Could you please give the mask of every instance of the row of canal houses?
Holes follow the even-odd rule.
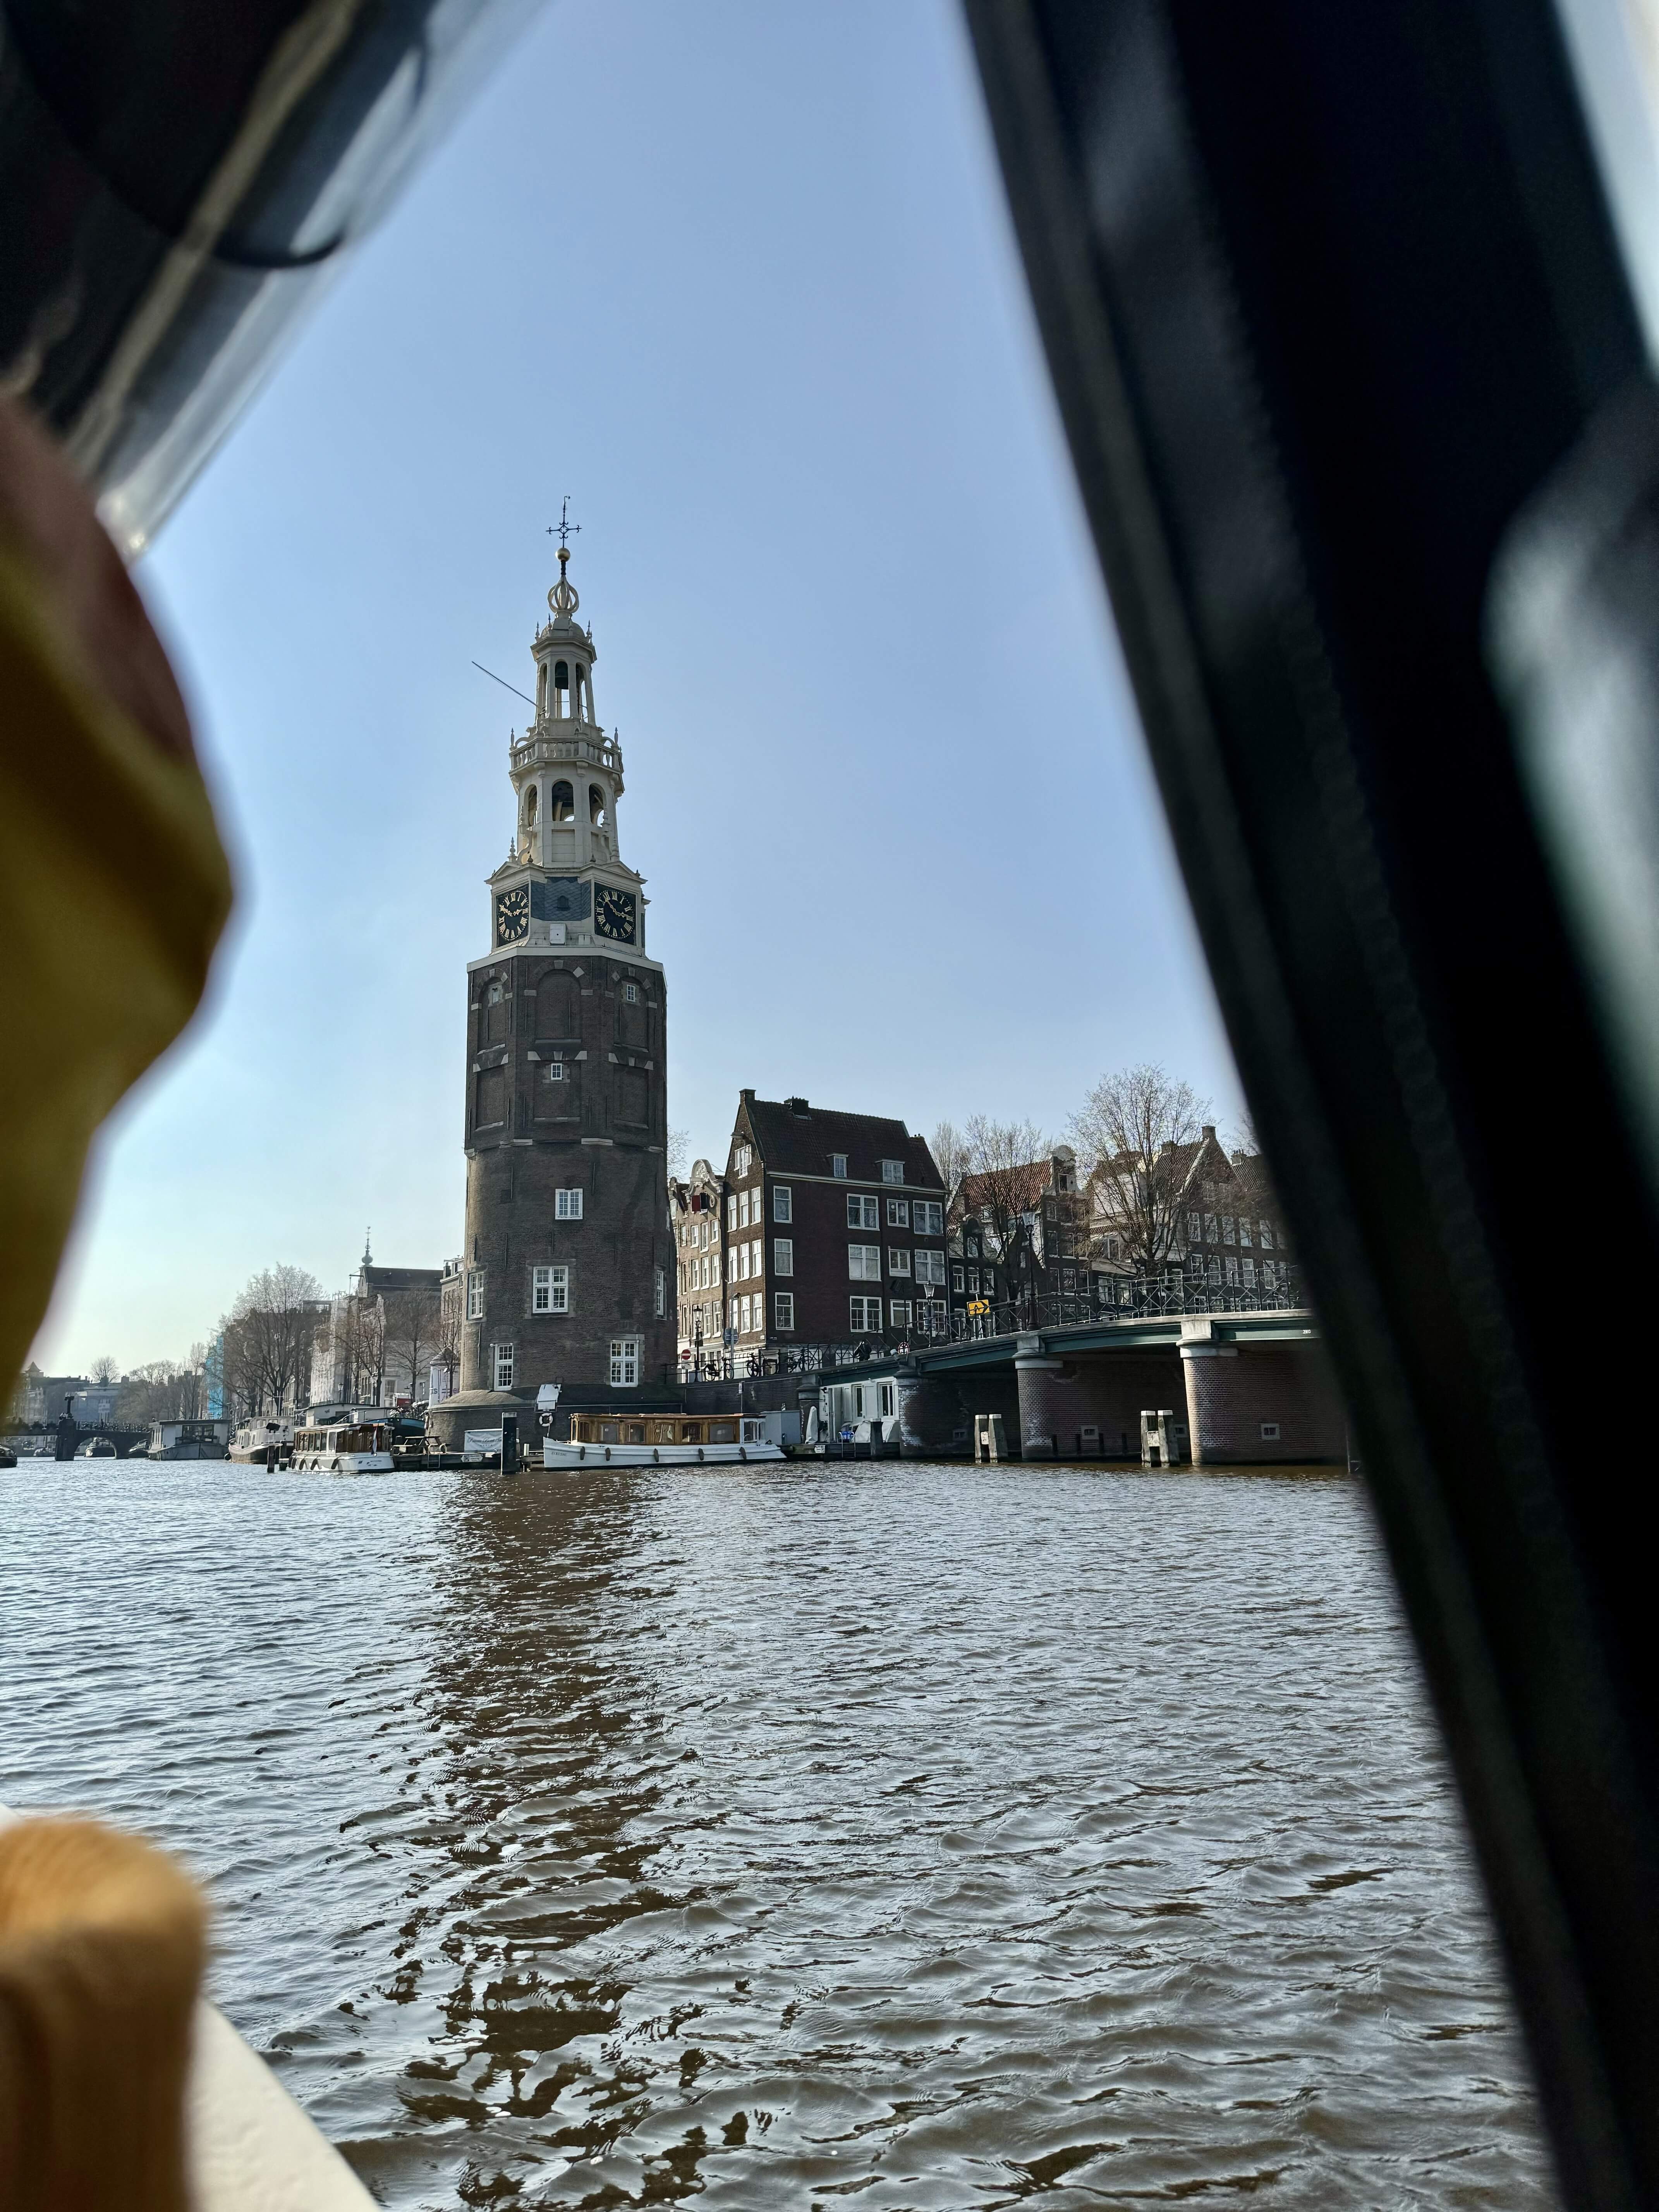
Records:
[[[670,1218],[676,1247],[678,1359],[684,1375],[745,1373],[777,1364],[817,1364],[883,1346],[1077,1318],[1121,1306],[1146,1281],[1121,1219],[1123,1176],[1080,1171],[1069,1146],[994,1174],[963,1174],[949,1188],[925,1139],[900,1120],[823,1108],[799,1097],[767,1101],[744,1089],[723,1165],[699,1158],[687,1177],[669,1182]],[[1158,1171],[1170,1193],[1169,1249],[1158,1273],[1188,1296],[1200,1285],[1220,1303],[1292,1304],[1292,1274],[1279,1206],[1259,1154],[1227,1152],[1208,1124],[1193,1143],[1164,1146]]]

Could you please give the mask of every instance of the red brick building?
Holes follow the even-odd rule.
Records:
[[[944,1183],[926,1142],[899,1121],[816,1107],[802,1097],[765,1102],[743,1090],[723,1177],[709,1176],[702,1188],[720,1202],[717,1243],[723,1304],[722,1333],[731,1332],[737,1355],[902,1340],[917,1329],[942,1334],[946,1323],[948,1290]],[[685,1311],[707,1310],[710,1295],[704,1264],[711,1248],[678,1239]],[[679,1225],[702,1237],[698,1212],[688,1205]],[[697,1287],[687,1279],[695,1259]]]

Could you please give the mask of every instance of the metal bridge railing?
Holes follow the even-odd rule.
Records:
[[[994,1304],[985,1314],[969,1314],[956,1307],[937,1325],[871,1334],[854,1343],[776,1346],[757,1351],[726,1352],[679,1371],[684,1375],[742,1380],[777,1374],[815,1372],[855,1365],[906,1352],[925,1352],[956,1343],[985,1341],[1068,1327],[1120,1322],[1301,1310],[1306,1303],[1298,1269],[1281,1261],[1273,1286],[1210,1283],[1191,1276],[1103,1278],[1088,1292],[1029,1295]]]

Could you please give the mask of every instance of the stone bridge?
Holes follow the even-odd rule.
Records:
[[[873,1421],[883,1441],[910,1457],[963,1451],[977,1415],[1001,1414],[1010,1452],[1027,1459],[1084,1456],[1139,1459],[1142,1411],[1167,1410],[1186,1425],[1194,1464],[1345,1462],[1347,1451],[1346,1413],[1312,1314],[1304,1307],[1282,1310],[1095,1318],[888,1354],[796,1378],[803,1408],[817,1402],[833,1437],[843,1425]]]

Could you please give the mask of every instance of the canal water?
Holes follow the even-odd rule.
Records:
[[[388,2207],[612,2207],[702,2198],[709,2208],[1127,2206],[1189,2199],[1267,2207],[1548,2207],[1553,2200],[1528,2085],[1449,1787],[1361,1496],[1346,1478],[866,1465],[585,1476],[316,1478],[225,1466],[76,1464],[0,1474],[0,1799],[93,1810],[166,1840],[203,1875],[218,1905],[216,1994]]]

